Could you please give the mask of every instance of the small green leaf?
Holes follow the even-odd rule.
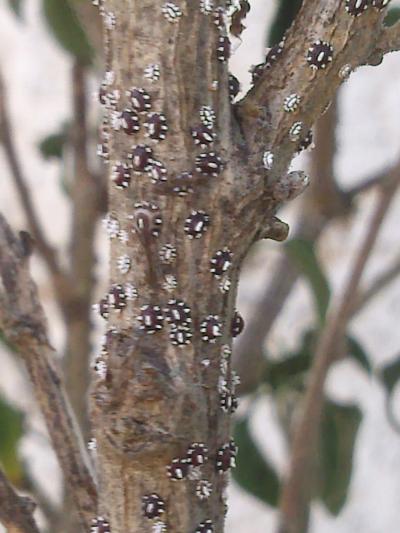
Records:
[[[271,386],[275,390],[281,387],[287,386],[291,387],[303,382],[304,376],[310,367],[313,353],[316,336],[315,330],[308,330],[303,335],[301,345],[297,351],[286,354],[280,361],[269,361],[264,377],[263,375],[263,381]]]
[[[346,502],[352,473],[354,449],[358,430],[362,419],[362,413],[356,405],[341,405],[326,400],[321,427],[320,452],[319,487],[318,495],[329,511],[335,515],[339,513]]]
[[[388,394],[391,395],[397,383],[400,379],[400,357],[398,356],[395,360],[384,367],[381,372],[381,378]]]
[[[400,8],[398,7],[392,7],[392,8],[388,10],[387,14],[384,20],[384,25],[387,26],[391,26],[395,24],[400,18]]]
[[[22,481],[24,477],[23,468],[17,454],[18,446],[19,441],[23,435],[23,422],[24,418],[23,414],[0,397],[0,461],[5,472],[10,481],[17,485]]]
[[[326,277],[316,255],[312,242],[302,239],[293,239],[285,243],[286,250],[292,260],[307,279],[311,287],[314,296],[315,304],[321,323],[324,322],[330,298],[330,288]]]
[[[238,447],[237,466],[233,471],[233,479],[245,490],[265,503],[273,506],[277,506],[280,487],[278,476],[273,468],[262,455],[252,438],[249,429],[249,421],[246,417],[235,423],[234,436],[235,443]]]
[[[8,2],[9,6],[18,18],[22,20],[22,9],[23,5],[22,0],[8,0]]]
[[[92,63],[94,56],[93,50],[90,45],[86,35],[68,0],[43,0],[43,11],[47,22],[53,34],[61,46],[83,64],[88,66]]]
[[[52,134],[46,137],[41,141],[39,145],[39,149],[42,155],[45,159],[56,158],[61,158],[63,150],[64,145],[67,139],[67,136],[65,132],[59,132],[61,133]]]
[[[299,352],[299,353],[291,355],[280,361],[274,362],[270,362],[267,368],[263,381],[271,386],[275,390],[283,386],[290,386],[294,379],[297,380],[301,376],[309,369],[311,361],[311,357],[309,352]]]
[[[347,339],[348,354],[371,376],[372,370],[371,364],[367,355],[364,349],[358,341],[352,336],[348,336]]]

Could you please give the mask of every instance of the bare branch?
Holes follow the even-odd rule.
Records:
[[[362,274],[375,244],[378,234],[400,181],[400,163],[392,174],[389,181],[381,191],[364,240],[356,257],[348,279],[342,291],[330,313],[318,341],[314,355],[309,384],[306,392],[302,414],[294,433],[291,462],[288,476],[283,488],[280,506],[282,523],[280,533],[293,533],[304,530],[308,519],[308,511],[312,486],[312,470],[314,466],[314,459],[317,446],[324,394],[324,385],[329,369],[338,356],[337,347],[341,342],[349,319],[350,319]]]
[[[68,278],[62,271],[55,251],[48,242],[42,228],[31,198],[26,179],[23,173],[17,153],[13,138],[13,133],[12,128],[8,114],[6,95],[6,91],[3,79],[0,71],[0,139],[3,146],[8,164],[27,220],[29,230],[35,242],[37,248],[48,268],[51,274],[53,283],[61,308],[65,311],[70,294],[70,283]]]
[[[363,179],[359,183],[348,189],[343,193],[348,197],[350,201],[360,194],[362,194],[369,191],[375,187],[379,186],[385,183],[393,169],[394,168],[387,168],[382,171],[372,175],[368,176]]]
[[[75,11],[79,20],[81,23],[89,39],[90,43],[95,51],[98,58],[101,58],[103,52],[102,33],[101,19],[97,10],[95,10],[91,2],[83,2],[79,0],[72,0],[71,5]]]
[[[374,280],[371,283],[369,287],[367,288],[357,297],[356,302],[351,313],[355,314],[361,310],[379,293],[385,288],[400,275],[400,258],[397,259],[391,266]]]
[[[72,74],[73,110],[74,122],[72,134],[72,146],[74,154],[74,178],[71,184],[72,214],[72,224],[70,234],[70,277],[75,280],[74,289],[75,304],[72,311],[66,318],[67,338],[65,364],[66,385],[73,406],[83,431],[87,431],[88,424],[86,402],[86,395],[89,383],[88,368],[88,359],[90,354],[91,310],[95,280],[94,274],[95,256],[94,248],[95,232],[99,214],[99,186],[89,167],[88,152],[87,103],[86,68],[76,63],[73,67]]]
[[[241,378],[239,393],[244,394],[251,392],[259,383],[268,363],[264,355],[264,342],[275,321],[297,281],[299,276],[298,270],[287,255],[283,254],[278,263],[272,276],[263,291],[260,299],[255,305],[251,316],[246,322],[246,327],[234,345],[234,365]],[[312,241],[316,241],[331,218],[345,214],[348,208],[348,202],[337,186],[334,175],[333,162],[336,146],[335,136],[336,120],[336,106],[334,102],[324,115],[317,122],[315,133],[315,142],[316,146],[311,156],[311,183],[308,191],[303,200],[304,204],[300,221],[293,238],[306,238]]]
[[[305,238],[315,243],[331,221],[348,214],[354,201],[358,196],[376,187],[384,187],[396,166],[366,177],[358,184],[344,191],[339,189],[334,176],[333,162],[335,147],[336,106],[334,101],[329,109],[317,122],[315,133],[316,147],[311,156],[310,183],[309,191],[304,196],[304,209],[293,238]],[[250,393],[258,385],[267,365],[263,347],[266,338],[298,278],[298,271],[284,254],[280,259],[272,276],[263,290],[260,300],[255,305],[252,314],[246,322],[246,328],[234,345],[234,365],[241,377],[240,394]],[[383,288],[383,284],[391,281],[391,268],[382,278],[382,287],[372,287],[361,297],[360,306],[374,296],[375,292]],[[388,278],[385,283],[386,274]]]
[[[0,214],[0,274],[2,282],[2,290],[0,294],[0,326],[6,338],[22,356],[32,382],[38,403],[44,416],[48,431],[68,485],[73,495],[82,528],[88,531],[91,518],[96,511],[96,490],[87,465],[84,448],[65,393],[60,376],[55,364],[55,351],[50,345],[47,337],[45,316],[38,299],[36,287],[29,275],[29,252],[21,239],[16,238],[4,218]]]
[[[33,513],[36,506],[34,502],[28,498],[19,496],[9,482],[0,468],[0,522],[6,527],[8,532],[13,533],[41,533],[33,517]]]
[[[388,53],[400,50],[400,22],[397,23],[389,27],[383,27],[376,42],[375,49],[369,58],[368,57],[367,63],[372,65],[376,65],[380,64],[382,60],[384,55]]]
[[[241,122],[241,127],[250,149],[250,163],[255,169],[262,170],[262,155],[266,148],[275,154],[275,163],[268,174],[268,184],[275,182],[286,172],[288,163],[299,147],[299,143],[305,139],[311,126],[333,99],[336,92],[345,77],[344,65],[348,65],[350,70],[364,63],[376,48],[376,41],[379,37],[382,25],[383,12],[370,8],[360,17],[352,17],[346,12],[343,1],[335,0],[326,3],[319,0],[310,0],[305,2],[287,35],[283,50],[276,61],[270,67],[265,69],[260,78],[244,99],[237,104],[237,112]],[[326,51],[327,61],[326,68],[312,69],[306,59],[308,51],[319,38],[332,46],[332,61],[327,60],[330,53]],[[284,106],[285,98],[292,94],[296,94],[299,105],[292,113]],[[371,38],[365,39],[367,33]],[[295,123],[296,129],[292,130]]]

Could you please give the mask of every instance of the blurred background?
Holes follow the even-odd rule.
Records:
[[[288,464],[291,427],[305,386],[312,357],[313,337],[325,315],[326,309],[342,285],[370,217],[381,182],[400,157],[400,53],[392,53],[377,67],[360,67],[341,88],[335,100],[314,129],[314,149],[305,151],[293,161],[292,168],[308,171],[314,182],[306,194],[282,209],[278,216],[292,226],[287,244],[264,241],[253,248],[242,269],[237,307],[247,321],[245,331],[236,341],[234,359],[242,377],[240,406],[236,417],[235,436],[240,446],[239,464],[230,487],[230,502],[226,530],[230,533],[258,533],[275,530],[280,482]],[[63,363],[75,405],[79,405],[79,393],[87,385],[86,358],[70,362],[71,336],[77,327],[82,335],[80,349],[96,355],[103,324],[89,309],[107,289],[107,238],[100,222],[106,213],[104,167],[96,155],[97,133],[100,112],[95,93],[102,79],[101,62],[93,60],[84,35],[65,0],[0,0],[0,70],[3,83],[1,98],[9,119],[8,130],[18,161],[17,169],[10,164],[10,145],[0,152],[1,193],[0,210],[16,230],[32,230],[26,215],[26,195],[31,200],[47,242],[56,250],[60,269],[86,277],[86,286],[76,292],[87,308],[86,326],[81,332],[57,297],[55,275],[45,249],[34,255],[31,267],[47,312],[53,345],[65,356]],[[400,523],[400,387],[396,387],[400,371],[400,252],[398,230],[400,223],[400,196],[394,199],[364,276],[358,307],[347,329],[345,357],[333,367],[329,375],[321,447],[321,478],[313,505],[310,533],[396,533]],[[0,342],[0,462],[14,485],[34,494],[41,507],[41,520],[55,532],[70,530],[57,515],[63,499],[61,476],[25,372],[11,348]],[[243,95],[251,84],[251,67],[264,61],[266,46],[278,43],[300,3],[293,0],[252,0],[241,38],[234,40],[230,71],[241,81]],[[84,266],[76,265],[76,215],[82,194],[74,178],[80,161],[75,134],[82,108],[86,116],[85,142],[89,157],[82,162],[92,177],[99,195],[90,221],[86,223],[86,238],[93,236],[94,245]],[[98,44],[97,11],[87,2],[80,2],[81,16],[89,25],[88,37]],[[400,2],[392,0],[389,24],[399,15]],[[29,190],[20,189],[18,172]],[[80,420],[89,440],[85,418]],[[1,131],[4,146],[4,117]]]

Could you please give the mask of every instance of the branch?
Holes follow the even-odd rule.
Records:
[[[22,497],[18,495],[7,479],[0,468],[0,521],[7,529],[8,533],[40,533],[40,532],[33,517],[33,513],[36,506],[33,501],[26,497]]]
[[[72,223],[70,233],[70,277],[75,280],[74,289],[75,304],[72,312],[66,318],[67,335],[65,365],[66,385],[74,410],[77,415],[82,429],[85,433],[88,426],[86,396],[89,383],[89,369],[88,360],[91,349],[90,343],[91,323],[91,308],[95,278],[93,271],[95,262],[95,254],[94,247],[96,226],[100,212],[99,205],[99,186],[98,181],[90,171],[88,153],[87,102],[86,80],[87,76],[85,67],[75,63],[72,70],[72,82],[74,123],[71,142],[74,155],[74,178],[71,184],[72,214]]]
[[[338,88],[343,81],[342,69],[346,64],[352,69],[365,63],[376,49],[377,42],[381,34],[383,13],[373,8],[368,9],[361,17],[351,17],[345,9],[343,1],[335,0],[324,2],[317,0],[310,0],[304,3],[296,19],[287,34],[283,50],[270,68],[265,68],[259,79],[243,100],[237,104],[237,114],[241,123],[241,128],[250,150],[249,162],[255,171],[262,172],[262,155],[266,149],[274,154],[274,164],[268,174],[268,184],[270,185],[286,173],[288,164],[299,147],[299,143],[304,140],[311,126],[333,99]],[[332,61],[326,61],[326,68],[312,69],[306,58],[308,51],[319,39],[333,46]],[[289,111],[284,106],[285,98],[293,94],[297,95],[298,106]],[[295,123],[299,129],[297,134],[291,130]]]
[[[55,353],[48,340],[46,330],[46,319],[38,299],[37,290],[29,274],[29,260],[30,250],[26,245],[26,239],[16,238],[4,218],[0,214],[0,275],[3,289],[0,293],[0,327],[6,338],[22,356],[32,382],[38,403],[44,416],[48,431],[68,485],[73,495],[82,528],[88,531],[91,519],[94,515],[96,508],[96,490],[85,460],[84,446],[79,438],[79,431],[75,422],[57,369],[54,363]]]
[[[238,390],[240,395],[248,393],[257,387],[266,369],[268,362],[264,354],[264,342],[281,311],[299,276],[299,271],[289,258],[287,254],[283,254],[262,294],[260,299],[255,305],[243,332],[235,342],[233,357],[235,369],[241,377],[241,383]],[[303,200],[304,205],[294,238],[304,238],[315,242],[322,232],[324,228],[332,218],[346,213],[348,209],[348,202],[337,186],[334,174],[333,161],[336,148],[335,134],[336,128],[336,105],[332,104],[328,111],[318,120],[315,132],[315,148],[311,155],[311,185]]]
[[[370,301],[372,299],[385,288],[400,275],[400,258],[396,258],[398,259],[384,272],[380,275],[372,282],[368,288],[357,297],[356,302],[352,310],[352,314],[356,314],[366,306]]]
[[[398,22],[393,25],[389,27],[383,27],[378,39],[376,43],[375,49],[369,58],[368,57],[367,63],[371,65],[376,65],[380,64],[382,60],[384,55],[388,53],[400,50],[400,22]]]
[[[381,227],[400,181],[400,163],[391,176],[386,186],[382,188],[364,240],[356,257],[347,282],[328,317],[326,324],[321,333],[316,347],[312,365],[309,384],[305,396],[303,410],[299,423],[295,429],[292,447],[292,457],[288,476],[283,488],[280,505],[282,525],[279,532],[287,533],[303,531],[306,527],[312,488],[311,484],[314,459],[318,442],[324,394],[324,386],[329,369],[337,357],[337,346],[341,343],[348,321],[351,316],[361,277],[372,251]]]
[[[3,146],[8,164],[23,208],[30,232],[35,242],[37,248],[48,268],[51,274],[53,283],[58,299],[61,308],[64,312],[69,298],[71,286],[68,278],[62,271],[55,251],[48,242],[44,234],[35,209],[33,205],[26,178],[23,174],[14,142],[12,128],[8,113],[6,97],[6,91],[1,71],[0,74],[0,139]]]
[[[397,165],[366,177],[358,184],[344,191],[340,190],[335,179],[333,165],[335,146],[336,106],[334,101],[326,113],[318,120],[315,130],[315,148],[312,152],[310,170],[311,184],[308,192],[304,196],[304,207],[294,238],[304,238],[316,243],[326,227],[331,221],[348,214],[355,199],[375,187],[384,187]],[[271,277],[263,289],[260,300],[256,303],[243,332],[234,345],[234,366],[242,379],[238,391],[240,395],[249,393],[257,387],[268,363],[264,354],[264,343],[275,321],[299,277],[297,268],[293,266],[290,258],[284,254],[280,259]],[[369,294],[369,290],[378,292],[385,285],[394,279],[395,273],[390,270],[385,274],[390,277],[382,279],[382,287],[371,287],[365,294],[360,296],[361,300],[357,305],[362,306],[374,296],[375,292]]]
[[[74,10],[86,33],[91,45],[96,53],[97,57],[101,60],[103,53],[102,30],[100,14],[95,10],[91,2],[83,2],[80,0],[72,0],[71,5]]]
[[[349,199],[350,202],[356,197],[363,193],[368,192],[372,189],[379,186],[384,185],[393,170],[394,167],[392,167],[366,177],[357,184],[348,189],[344,192],[345,196]]]

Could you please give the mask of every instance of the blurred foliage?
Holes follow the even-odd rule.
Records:
[[[400,355],[394,361],[383,367],[381,371],[381,379],[388,395],[392,394],[397,383],[400,379]]]
[[[352,473],[354,452],[357,434],[362,420],[362,413],[356,405],[341,405],[326,399],[322,416],[316,485],[314,489],[314,498],[321,500],[331,514],[335,515],[339,514],[347,499]],[[233,471],[233,477],[240,487],[266,504],[274,507],[278,506],[280,487],[279,475],[259,449],[253,438],[249,429],[249,417],[245,416],[236,422],[234,432],[234,439],[238,447],[237,466]]]
[[[23,434],[24,415],[18,410],[8,403],[0,396],[0,462],[8,478],[14,485],[19,486],[24,482],[25,477],[22,463],[19,459],[17,453],[19,442]]]
[[[273,46],[281,41],[287,29],[289,28],[297,14],[302,4],[302,0],[279,0],[277,10],[269,31],[267,41],[267,46]]]
[[[361,369],[366,370],[367,374],[372,375],[372,367],[370,361],[366,352],[362,346],[357,339],[350,335],[346,337],[348,355],[356,361],[361,367]]]
[[[39,148],[40,152],[44,159],[49,159],[54,158],[61,159],[63,155],[63,148],[67,141],[68,137],[67,132],[65,128],[64,128],[58,132],[49,135],[42,139],[39,144]]]
[[[249,418],[245,417],[235,423],[234,436],[235,443],[238,447],[237,462],[237,466],[233,471],[233,479],[245,490],[265,503],[275,507],[278,503],[279,490],[280,486],[278,476],[273,468],[259,450],[250,433],[249,426]]]
[[[394,405],[392,399],[394,391],[400,380],[400,355],[397,355],[394,361],[384,366],[380,371],[380,378],[386,391],[386,413],[388,421],[394,431],[400,434],[400,421],[398,418],[394,409]]]
[[[317,256],[312,242],[302,239],[294,239],[286,243],[286,250],[291,260],[298,268],[301,274],[307,281],[311,290],[316,310],[316,323],[308,330],[304,332],[297,347],[292,352],[279,354],[279,358],[268,363],[267,369],[261,380],[266,387],[260,387],[257,395],[265,391],[268,395],[272,392],[281,429],[290,444],[293,420],[296,416],[305,390],[310,369],[312,364],[317,340],[330,303],[331,293],[327,277]],[[345,504],[351,479],[355,441],[362,418],[361,410],[355,405],[340,405],[326,398],[324,407],[321,428],[316,481],[314,489],[314,498],[322,501],[331,514],[337,515]],[[270,505],[276,506],[279,494],[279,475],[262,454],[251,437],[248,418],[241,418],[235,425],[235,440],[239,446],[238,465],[234,478],[240,486],[259,499]],[[346,334],[343,347],[347,356],[354,360],[365,373],[371,375],[372,371],[370,361],[363,347],[355,337],[350,334]],[[400,378],[400,362],[397,371]]]
[[[18,18],[22,20],[23,16],[23,4],[22,0],[7,0],[9,6]]]
[[[47,160],[52,159],[60,160],[61,165],[60,166],[59,181],[62,192],[68,196],[70,196],[70,181],[67,176],[70,170],[68,167],[68,163],[65,156],[65,148],[69,140],[71,123],[65,121],[57,131],[44,137],[38,144],[38,148],[43,158]]]
[[[299,348],[294,352],[282,355],[278,361],[270,361],[263,377],[263,382],[269,385],[270,389],[276,391],[281,388],[288,388],[303,389],[306,373],[310,370],[316,340],[318,334],[317,330],[312,329],[304,332]],[[364,370],[370,375],[372,371],[370,362],[366,353],[357,340],[353,337],[347,335],[346,339],[348,356],[354,360]]]
[[[321,323],[324,322],[330,299],[330,290],[328,282],[316,256],[313,243],[304,239],[293,239],[285,243],[285,248],[292,261],[299,268],[300,272],[304,275],[311,286],[317,312]]]
[[[400,8],[398,7],[391,7],[393,8],[389,9],[387,14],[384,20],[384,24],[387,26],[391,26],[397,22],[400,18]]]
[[[47,23],[51,31],[61,46],[65,50],[83,65],[88,65],[92,64],[94,57],[94,52],[89,42],[84,30],[77,17],[68,0],[43,0],[43,12]]]
[[[362,418],[362,413],[356,405],[340,405],[331,401],[326,401],[321,426],[319,477],[317,495],[332,515],[339,514],[346,501],[352,473],[354,449],[357,434]]]

